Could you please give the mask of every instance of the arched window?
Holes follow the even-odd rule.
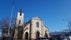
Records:
[[[19,20],[19,25],[21,22],[21,20]]]
[[[36,27],[39,27],[39,22],[36,22]]]

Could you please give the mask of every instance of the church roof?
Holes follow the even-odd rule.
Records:
[[[41,20],[41,21],[43,20],[39,18],[41,17],[35,16],[37,17],[34,17],[30,20],[34,20],[32,19],[37,20]]]
[[[32,21],[30,19],[28,22],[24,23],[24,27],[29,23]]]
[[[28,21],[28,22],[24,23],[24,27],[29,23],[32,21],[30,20],[39,20],[43,21],[37,16],[32,18]]]

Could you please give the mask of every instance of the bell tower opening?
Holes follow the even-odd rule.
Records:
[[[20,13],[20,17],[22,14],[23,13]]]
[[[19,20],[19,25],[21,22],[21,20]]]
[[[21,8],[19,11],[20,13],[20,15],[21,17],[23,12]]]

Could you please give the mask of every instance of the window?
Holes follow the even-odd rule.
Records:
[[[21,20],[19,20],[19,25],[21,22]]]
[[[39,27],[39,22],[36,22],[36,26]]]
[[[20,13],[20,17],[22,15],[21,11]]]

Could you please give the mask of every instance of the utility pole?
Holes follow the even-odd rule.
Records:
[[[13,14],[14,4],[14,0],[13,0],[12,5],[11,13],[10,18],[10,22],[8,32],[8,36],[10,37],[11,36],[10,31],[11,24],[12,20],[12,14],[13,16],[12,12]]]

